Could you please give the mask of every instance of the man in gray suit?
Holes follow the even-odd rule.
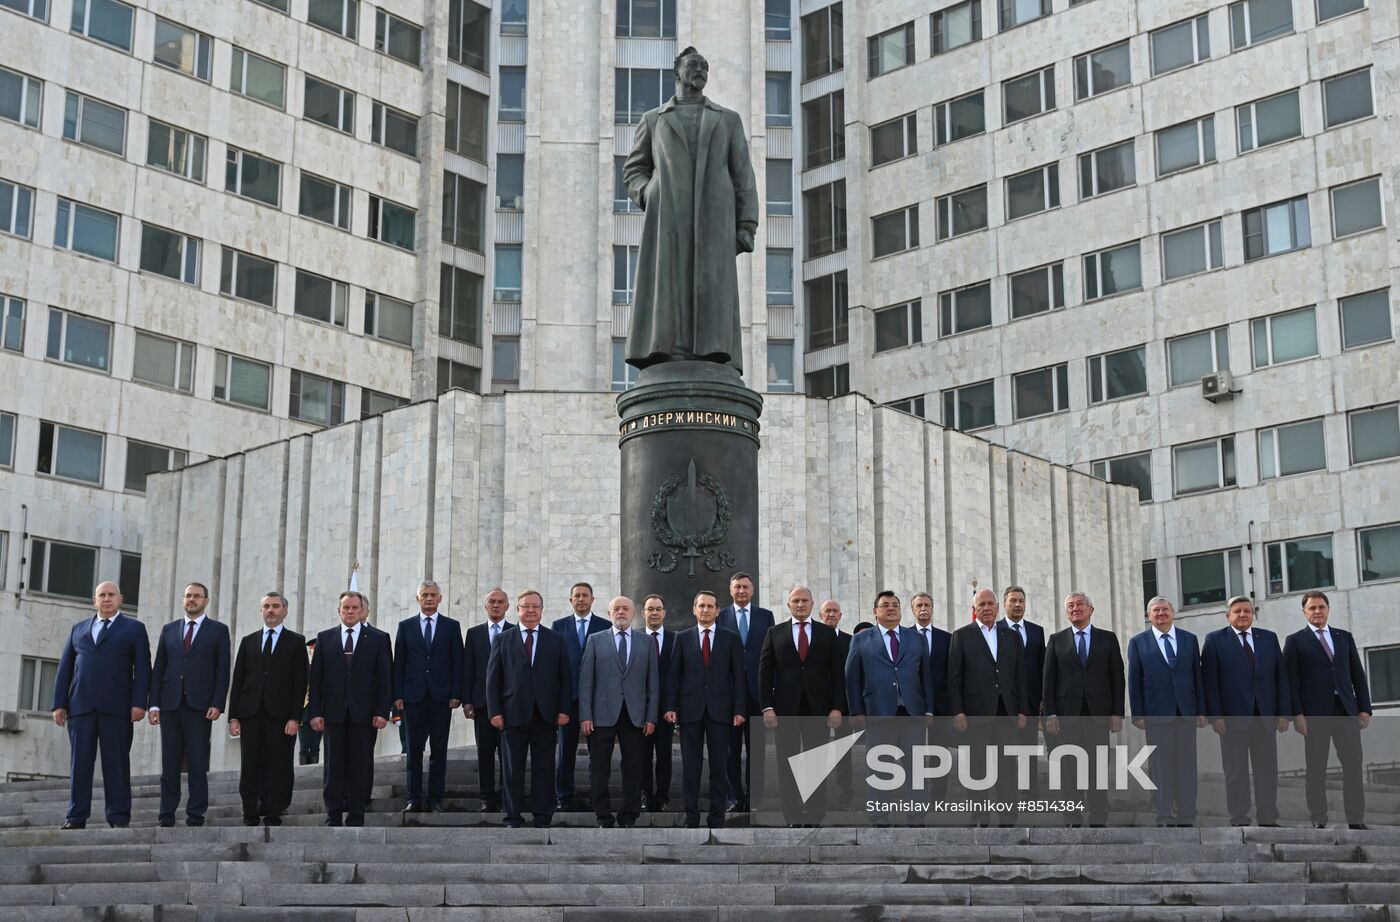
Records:
[[[630,598],[618,596],[608,604],[612,628],[589,636],[580,663],[579,698],[580,732],[588,739],[592,804],[600,827],[633,827],[641,812],[645,762],[644,739],[654,733],[658,717],[660,688],[656,649],[644,633],[631,628],[635,608]],[[615,740],[621,749],[623,793],[621,809],[614,818],[609,790],[612,754]]]

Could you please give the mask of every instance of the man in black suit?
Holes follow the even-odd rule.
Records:
[[[717,627],[737,633],[741,641],[747,693],[746,698],[750,718],[759,718],[759,663],[764,638],[774,623],[773,612],[752,603],[755,587],[750,574],[739,572],[732,575],[728,586],[732,602],[718,613]],[[733,812],[748,812],[753,798],[762,796],[762,754],[756,760],[749,748],[751,742],[748,728],[736,726],[731,734],[727,765],[729,810]]]
[[[992,590],[983,588],[975,594],[973,608],[976,621],[954,631],[949,647],[949,710],[954,714],[954,728],[968,744],[972,777],[985,777],[990,747],[999,754],[1004,746],[1015,744],[1016,731],[1026,726],[1028,708],[1025,687],[1024,653],[1017,632],[997,623],[997,598]],[[1013,825],[1016,817],[1016,760],[1003,756],[996,761],[997,780],[990,793],[995,800],[1013,803],[1012,811],[995,817],[1000,826]],[[993,817],[984,812],[981,816],[982,824],[989,823]]]
[[[1120,643],[1113,632],[1091,626],[1094,607],[1085,593],[1073,592],[1064,599],[1064,609],[1071,626],[1052,635],[1046,645],[1041,692],[1048,746],[1077,746],[1092,754],[1109,743],[1109,734],[1122,731],[1126,682]],[[1107,778],[1100,784],[1091,783],[1087,791],[1081,790],[1075,799],[1085,804],[1084,814],[1076,820],[1068,813],[1063,817],[1074,825],[1086,822],[1092,827],[1106,824],[1108,812]],[[1068,771],[1074,769],[1074,760],[1067,758],[1060,764]],[[1095,759],[1088,768],[1092,776]]]
[[[559,726],[557,732],[558,744],[556,778],[556,808],[561,811],[570,809],[575,791],[575,777],[579,738],[579,723],[578,706],[580,665],[588,636],[609,629],[609,621],[591,613],[594,596],[592,585],[585,582],[577,582],[570,589],[571,614],[555,620],[550,628],[563,639],[571,678],[571,696],[568,709],[569,721]]]
[[[463,677],[463,644],[460,623],[438,611],[443,594],[437,582],[425,580],[420,583],[416,596],[421,612],[400,622],[394,646],[393,674],[394,704],[402,715],[407,731],[407,802],[403,812],[421,812],[425,807],[422,779],[422,758],[425,745],[431,741],[426,810],[442,813],[445,793],[447,744],[453,711],[461,704]]]
[[[1024,651],[1025,679],[1028,713],[1027,725],[1015,732],[1015,744],[1035,747],[1038,743],[1042,705],[1043,666],[1045,655],[1045,633],[1042,627],[1029,621],[1026,617],[1027,602],[1024,588],[1012,584],[1003,590],[1002,603],[1003,617],[1000,622],[1017,633]],[[1024,793],[1031,796],[1039,796],[1039,772],[1033,769],[1029,779],[1029,787]]]
[[[669,809],[669,794],[672,775],[674,724],[661,719],[652,734],[644,739],[644,805],[648,812],[663,812]],[[655,647],[657,657],[659,686],[664,691],[668,679],[673,655],[675,634],[665,628],[666,609],[664,601],[659,595],[650,595],[644,600],[643,613],[646,635]]]
[[[387,726],[392,704],[392,656],[388,635],[365,624],[369,604],[363,594],[352,590],[339,595],[340,627],[320,632],[309,675],[310,699],[308,707],[313,728],[324,733],[325,755],[324,795],[327,811],[326,826],[364,826],[364,814],[370,800],[374,771],[374,749],[378,731]]]
[[[664,720],[680,727],[686,828],[699,827],[699,796],[702,761],[707,750],[709,761],[709,827],[723,827],[727,799],[726,768],[731,729],[742,727],[746,719],[746,693],[741,641],[736,633],[717,626],[718,604],[715,594],[703,590],[695,595],[692,606],[698,627],[679,632],[674,639],[676,648],[663,698]]]
[[[926,729],[925,740],[930,745],[943,746],[954,752],[958,739],[953,736],[949,709],[948,666],[951,633],[933,625],[934,602],[929,592],[920,592],[913,596],[911,603],[915,621],[915,629],[922,642],[928,658],[930,695],[935,717]],[[949,774],[928,780],[926,789],[930,797],[940,800],[946,796]]]
[[[804,805],[788,762],[790,756],[826,743],[831,729],[839,727],[846,708],[844,685],[844,659],[840,658],[834,630],[811,618],[813,599],[807,586],[794,586],[788,593],[787,604],[792,620],[774,625],[765,636],[760,657],[759,680],[760,708],[765,729],[775,736],[782,810],[788,824],[819,825],[825,814],[825,799],[815,798]],[[812,718],[826,718],[824,725]]]
[[[484,602],[487,621],[467,629],[464,649],[463,714],[473,721],[477,750],[481,812],[496,812],[501,809],[500,792],[497,781],[497,768],[502,764],[501,733],[491,724],[486,701],[486,674],[490,653],[502,631],[512,626],[505,618],[510,603],[507,594],[498,586],[487,592]]]
[[[843,664],[843,676],[842,681],[844,687],[844,665],[849,655],[853,635],[848,631],[841,630],[840,625],[844,616],[839,603],[836,599],[827,599],[821,604],[818,614],[819,619],[834,630],[838,660]],[[847,757],[841,760],[835,771],[836,792],[835,805],[841,810],[849,809],[852,801],[854,783],[853,762],[853,753],[848,753]],[[830,731],[830,738],[847,735],[852,731],[849,720],[843,720],[841,726]]]
[[[187,826],[203,826],[208,803],[207,779],[212,724],[223,713],[229,689],[230,643],[228,626],[207,618],[208,589],[197,581],[186,586],[183,595],[184,617],[165,625],[159,636],[151,678],[149,722],[160,727],[162,753],[161,794],[158,820],[161,827],[173,827],[181,793],[180,773],[187,764],[189,792],[186,808]]]
[[[1302,604],[1308,626],[1287,637],[1283,653],[1296,731],[1305,737],[1306,798],[1311,820],[1319,829],[1327,825],[1326,769],[1330,747],[1335,747],[1342,770],[1343,801],[1347,824],[1353,829],[1364,829],[1365,801],[1362,774],[1362,750],[1360,732],[1369,726],[1372,710],[1369,686],[1352,633],[1329,626],[1330,604],[1326,595],[1318,590],[1303,595]]]
[[[491,725],[502,734],[505,826],[519,829],[523,823],[526,756],[530,762],[532,822],[537,829],[550,827],[555,806],[555,753],[557,729],[570,721],[572,671],[568,663],[564,640],[555,632],[539,627],[543,609],[542,594],[529,588],[516,596],[518,625],[505,629],[491,649],[486,676],[486,707]]]
[[[234,664],[228,714],[230,735],[241,739],[239,788],[244,826],[279,826],[293,794],[293,751],[305,705],[308,669],[304,636],[282,626],[287,614],[286,598],[275,590],[263,596],[260,603],[264,627],[243,637]]]

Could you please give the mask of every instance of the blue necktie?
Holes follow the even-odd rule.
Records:
[[[580,619],[578,622],[578,642],[581,650],[585,644],[587,619]]]
[[[1082,629],[1077,632],[1077,648],[1080,664],[1083,669],[1087,664],[1087,643],[1085,633]]]
[[[433,622],[431,618],[425,618],[423,634],[426,645],[430,648],[433,640]]]
[[[627,662],[627,637],[626,633],[618,633],[618,651],[620,663],[625,667]]]
[[[1177,661],[1177,655],[1171,640],[1170,635],[1164,633],[1163,638],[1165,653],[1170,668],[1174,668]]]
[[[746,608],[740,608],[739,613],[738,626],[741,637],[741,641],[746,645],[748,632],[748,617]]]

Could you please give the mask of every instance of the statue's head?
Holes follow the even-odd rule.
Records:
[[[703,90],[708,80],[708,61],[692,46],[688,46],[677,55],[674,61],[673,70],[677,84],[698,91]]]

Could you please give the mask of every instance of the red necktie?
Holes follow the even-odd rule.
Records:
[[[708,668],[710,664],[711,654],[711,650],[709,633],[709,629],[705,629],[702,633],[703,634],[702,645],[702,659],[704,666]]]
[[[809,643],[806,631],[807,625],[805,621],[798,622],[799,633],[799,637],[797,650],[800,661],[804,662],[807,657],[809,649]]]
[[[533,666],[533,628],[526,631],[526,638],[524,646],[525,655],[529,666]]]
[[[191,620],[187,622],[187,629],[183,641],[183,652],[187,654],[191,646],[195,628],[195,621]]]

